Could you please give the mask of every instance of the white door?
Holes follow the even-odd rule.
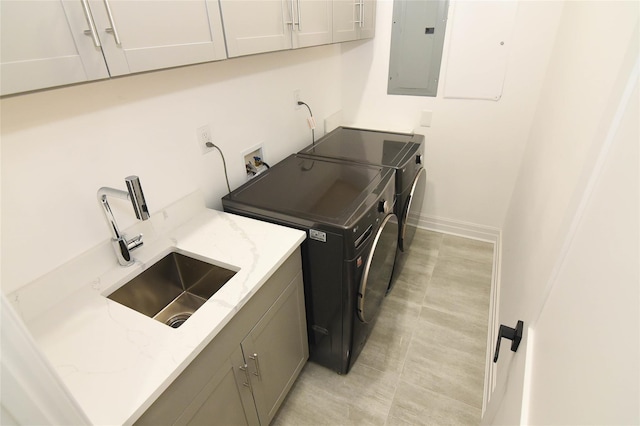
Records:
[[[496,381],[483,417],[482,424],[638,424],[640,338],[639,303],[639,263],[638,236],[640,219],[638,169],[638,89],[639,69],[638,4],[621,2],[566,2],[560,19],[555,45],[519,178],[503,235],[510,242],[503,249],[499,323],[514,327],[518,318],[525,322],[525,333],[517,354],[509,351],[509,341],[503,341],[496,369]],[[584,29],[602,23],[607,36],[577,37]]]
[[[220,0],[227,46],[228,56],[232,57],[288,49],[292,48],[291,39],[291,30],[293,26],[295,13],[293,9],[293,3],[289,0]]]
[[[610,146],[604,154],[601,175],[598,164],[594,172],[594,180],[585,200],[584,210],[576,215],[575,231],[557,271],[549,294],[535,323],[531,323],[525,380],[526,398],[522,417],[525,423],[534,425],[553,424],[640,424],[640,326],[639,223],[640,219],[639,198],[639,111],[638,74],[636,67],[635,86]]]
[[[132,73],[223,59],[226,57],[218,0],[166,0],[144,1],[106,0],[90,0],[91,10],[96,22],[99,37],[102,41],[104,54],[111,76],[115,76]]]
[[[0,53],[1,57],[0,72],[1,77],[0,94],[4,95],[55,86],[81,82],[109,77],[100,46],[100,41],[83,33],[90,28],[87,10],[83,9],[81,1],[69,2],[43,0],[39,1],[3,0],[0,3]]]
[[[332,42],[332,20],[333,2],[330,0],[291,0],[294,10],[294,18],[296,23],[292,36],[292,42],[293,48],[307,47],[317,45],[328,44]]]

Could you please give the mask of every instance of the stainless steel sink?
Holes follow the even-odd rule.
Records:
[[[189,317],[237,273],[231,270],[204,262],[173,251],[164,257],[152,266],[108,296],[108,298],[170,326],[176,328],[183,324]]]

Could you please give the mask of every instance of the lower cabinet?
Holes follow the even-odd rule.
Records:
[[[212,378],[177,420],[174,424],[179,425],[209,425],[213,424],[228,425],[255,425],[259,423],[250,387],[245,387],[242,377],[236,373],[245,365],[240,348],[238,349],[226,362],[221,365]]]
[[[266,425],[270,423],[308,358],[308,348],[300,254],[297,250],[263,286],[220,333],[142,416],[136,424],[212,425]]]

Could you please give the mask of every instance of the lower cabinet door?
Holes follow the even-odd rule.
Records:
[[[308,358],[308,347],[302,278],[303,274],[299,273],[270,309],[261,319],[243,341],[241,345],[252,386],[256,408],[261,425],[266,425],[270,423]]]
[[[219,368],[219,370],[182,414],[175,424],[180,425],[198,425],[209,426],[213,424],[226,425],[258,425],[258,419],[249,382],[245,376],[245,372],[241,369],[245,365],[240,346],[228,360],[225,366],[212,366],[212,368]]]

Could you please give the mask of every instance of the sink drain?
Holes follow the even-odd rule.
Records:
[[[181,326],[191,315],[192,314],[186,313],[183,313],[175,315],[166,321],[166,324],[173,328],[177,328]]]

